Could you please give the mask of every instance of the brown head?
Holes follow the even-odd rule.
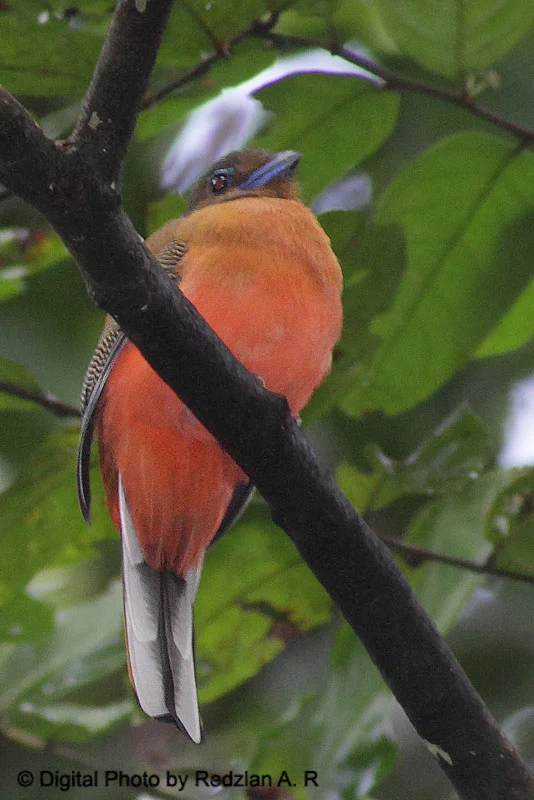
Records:
[[[298,196],[298,185],[294,178],[295,169],[300,159],[300,153],[290,150],[275,153],[271,151],[260,149],[246,149],[242,151],[234,151],[213,164],[200,178],[192,189],[185,214],[211,204],[225,202],[244,197],[274,197],[284,199],[293,199]]]

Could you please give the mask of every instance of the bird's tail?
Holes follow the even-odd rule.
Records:
[[[119,476],[119,505],[121,528],[125,624],[130,677],[140,706],[149,716],[167,721],[174,721],[196,744],[202,741],[202,729],[198,707],[193,650],[193,604],[198,585],[201,566],[190,570],[183,579],[168,571],[156,571],[145,562],[126,502],[122,482]]]

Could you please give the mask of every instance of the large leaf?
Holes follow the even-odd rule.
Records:
[[[256,144],[273,150],[294,149],[304,154],[299,170],[305,199],[310,199],[327,185],[375,151],[390,133],[395,123],[399,102],[398,95],[381,89],[360,77],[314,72],[291,76],[275,82],[256,92],[254,96],[269,110],[276,113],[266,133],[260,136]]]
[[[365,370],[360,363],[361,377],[343,400],[343,407],[354,415],[371,408],[381,408],[390,413],[396,413],[416,403],[432,392],[467,359],[507,310],[531,278],[532,267],[528,258],[516,260],[506,238],[502,238],[503,229],[512,229],[524,217],[534,209],[534,156],[529,152],[520,152],[505,141],[482,135],[462,133],[443,140],[407,167],[387,190],[378,207],[376,221],[383,224],[401,224],[406,240],[406,268],[394,301],[389,311],[371,321],[370,331],[381,341]]]
[[[429,69],[451,78],[459,78],[493,64],[505,55],[529,29],[534,20],[534,5],[522,0],[423,0],[378,0],[384,24],[401,49]]]
[[[532,469],[510,471],[518,476],[517,480],[507,487],[507,492],[501,496],[499,505],[496,510],[493,529],[491,537],[496,547],[495,560],[496,566],[504,569],[511,570],[523,575],[534,576],[534,517],[533,496],[534,475]]]
[[[534,278],[528,285],[501,321],[485,340],[476,352],[476,356],[485,357],[500,354],[517,348],[529,341],[534,335]],[[532,259],[532,250],[525,246],[529,243],[528,238],[524,237],[519,240],[523,253]],[[530,224],[528,233],[532,232],[532,223],[529,219]]]
[[[489,457],[489,447],[487,430],[481,421],[468,408],[464,408],[452,418],[448,420],[423,441],[415,452],[402,461],[390,459],[377,448],[367,453],[372,467],[369,472],[362,473],[349,464],[341,464],[337,471],[337,477],[341,488],[361,513],[385,507],[405,495],[421,495],[426,497],[460,491],[479,477]]]
[[[30,276],[64,261],[68,255],[65,246],[56,234],[46,234],[39,230],[31,231],[24,229],[1,229],[0,234],[0,302],[6,301],[25,290],[27,281]]]
[[[66,430],[50,437],[39,449],[35,457],[22,475],[0,498],[0,522],[2,557],[0,564],[0,621],[6,620],[0,627],[20,641],[32,639],[35,633],[25,611],[27,604],[25,587],[33,576],[45,567],[76,563],[94,554],[94,545],[98,540],[115,535],[105,507],[97,476],[93,474],[94,499],[93,506],[93,525],[89,528],[83,520],[77,506],[74,472],[78,431]]]
[[[391,699],[376,668],[348,625],[344,624],[339,630],[334,644],[332,661],[316,691],[296,707],[288,709],[287,717],[283,722],[268,729],[261,743],[259,754],[254,764],[254,771],[279,775],[281,764],[292,778],[297,800],[323,800],[324,796],[359,798],[368,797],[368,792],[394,765],[395,747],[389,736],[386,714],[391,704]],[[317,779],[315,783],[310,778],[314,771]]]
[[[113,723],[132,708],[131,701],[95,709],[79,707],[79,717],[77,723],[71,703],[61,699],[81,687],[103,680],[105,676],[123,668],[125,658],[122,631],[122,608],[120,583],[115,581],[106,592],[89,602],[55,612],[55,632],[44,642],[39,644],[1,645],[0,650],[0,666],[2,673],[2,687],[0,693],[0,707],[11,722],[42,736],[47,736],[53,733],[76,739],[85,737]]]
[[[288,538],[274,526],[263,507],[252,507],[236,529],[225,535],[207,556],[195,609],[195,625],[199,675],[199,692],[201,701],[206,702],[224,693],[257,672],[261,665],[276,654],[288,639],[328,619],[331,606],[330,599],[299,556]]]
[[[517,470],[491,471],[476,479],[462,491],[431,502],[417,515],[410,528],[406,541],[412,544],[483,564],[493,551],[492,540],[501,509],[502,498],[507,496],[521,473]],[[483,576],[465,571],[459,572],[458,568],[435,562],[416,568],[406,568],[412,585],[419,598],[442,632],[449,630],[470,595]]]
[[[11,723],[21,728],[45,739],[52,737],[64,741],[84,741],[104,732],[114,725],[130,717],[132,710],[132,699],[127,699],[114,703],[110,703],[100,706],[94,706],[70,702],[44,703],[24,702],[20,711],[11,715]]]
[[[175,3],[158,55],[158,62],[175,66],[181,65],[185,67],[200,61],[205,54],[219,49],[223,50],[229,39],[249,25],[253,20],[261,17],[269,10],[277,5],[276,0],[269,2],[265,0],[227,0],[227,2],[205,2],[205,0],[189,0],[185,2],[179,0]]]
[[[101,46],[101,37],[83,26],[79,29],[71,24],[68,17],[47,12],[42,2],[39,9],[24,2],[10,5],[0,11],[0,22],[2,30],[2,46],[0,50],[0,81],[13,93],[39,97],[55,95],[74,97],[81,95],[87,87]]]
[[[315,421],[345,396],[353,388],[364,363],[369,360],[377,345],[377,338],[368,328],[373,317],[386,311],[393,302],[405,264],[405,247],[401,229],[396,225],[378,225],[369,219],[368,211],[331,211],[320,216],[320,221],[331,240],[332,247],[341,264],[344,278],[344,288],[342,297],[344,322],[341,339],[336,348],[332,370],[326,381],[315,391],[303,415],[306,422]]]

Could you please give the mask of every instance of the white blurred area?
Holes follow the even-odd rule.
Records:
[[[534,375],[516,383],[511,390],[510,406],[505,425],[505,432],[504,443],[500,453],[498,461],[501,466],[506,468],[526,466],[534,464]]]
[[[169,151],[162,165],[161,186],[168,191],[185,192],[197,177],[212,163],[226,154],[245,145],[265,123],[270,115],[251,95],[263,87],[291,74],[315,71],[327,73],[356,74],[380,86],[381,81],[360,68],[322,50],[315,49],[291,56],[280,58],[253,78],[235,87],[225,89],[216,97],[192,112]]]

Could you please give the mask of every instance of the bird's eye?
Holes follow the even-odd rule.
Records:
[[[228,187],[229,179],[227,175],[223,173],[217,173],[212,176],[210,180],[210,186],[212,193],[217,194],[223,191]]]

